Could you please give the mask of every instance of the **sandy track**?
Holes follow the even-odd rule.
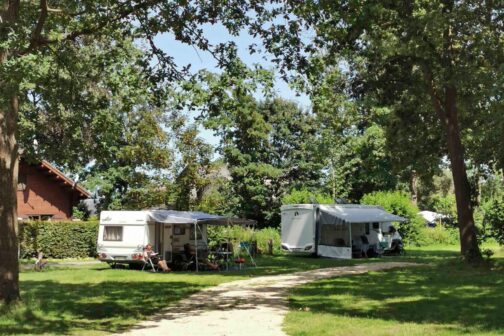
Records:
[[[150,335],[188,336],[192,335],[205,336],[239,336],[250,335],[273,336],[283,336],[282,325],[284,317],[288,311],[287,295],[290,288],[316,280],[326,278],[404,267],[416,266],[419,264],[396,262],[379,262],[354,266],[329,268],[294,273],[283,275],[258,277],[246,280],[239,280],[223,284],[203,290],[179,302],[177,306],[169,307],[151,320],[141,323],[122,335]]]

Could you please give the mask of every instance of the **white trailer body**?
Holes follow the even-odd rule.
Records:
[[[281,207],[281,237],[282,249],[290,252],[309,253],[315,253],[315,235],[316,207],[311,204],[297,204],[295,205],[287,205]]]
[[[123,263],[127,264],[136,263],[144,263],[142,258],[144,247],[148,244],[152,245],[155,251],[159,253],[168,262],[172,261],[173,253],[183,253],[184,244],[188,243],[195,247],[195,229],[196,231],[196,243],[199,249],[205,248],[207,244],[207,225],[203,223],[197,224],[190,222],[168,223],[156,221],[152,215],[152,211],[103,211],[100,216],[100,223],[97,241],[97,250],[99,259],[105,262],[113,264],[118,263]]]
[[[330,205],[308,204],[294,204],[281,206],[281,237],[282,249],[290,252],[315,254],[319,256],[348,259],[352,259],[352,252],[359,249],[364,244],[363,237],[367,240],[367,244],[378,247],[385,242],[383,232],[388,232],[388,228],[392,222],[405,221],[404,218],[388,213],[378,206],[362,205]]]

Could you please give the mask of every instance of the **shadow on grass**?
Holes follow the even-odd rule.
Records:
[[[151,315],[155,314],[167,305],[201,289],[206,286],[181,282],[144,282],[134,281],[130,282],[108,281],[95,284],[80,283],[76,284],[67,284],[46,280],[44,281],[24,281],[23,286],[26,291],[24,295],[24,304],[10,309],[0,309],[0,315],[10,315],[10,319],[5,321],[0,318],[0,329],[2,334],[68,334],[86,330],[113,332],[122,331]]]
[[[504,271],[474,268],[452,260],[432,267],[410,268],[328,279],[308,284],[294,290],[290,299],[292,309],[308,310],[314,313],[320,313],[363,318],[373,318],[392,321],[408,322],[421,324],[428,323],[443,325],[446,330],[456,328],[461,335],[469,330],[483,332],[502,332],[504,328],[504,320],[501,315],[504,310]]]

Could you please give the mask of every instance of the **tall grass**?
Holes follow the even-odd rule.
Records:
[[[237,250],[240,242],[257,242],[257,246],[260,252],[266,252],[268,249],[268,243],[270,239],[272,241],[274,253],[280,252],[281,239],[279,229],[275,228],[264,228],[259,230],[251,228],[246,228],[238,226],[232,226],[228,227],[208,227],[209,244],[211,247],[215,246],[221,242],[227,241],[229,240],[233,245],[236,251]]]

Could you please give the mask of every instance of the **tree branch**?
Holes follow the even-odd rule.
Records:
[[[163,0],[150,0],[142,1],[135,5],[128,8],[123,11],[121,11],[111,18],[102,20],[97,24],[93,26],[91,25],[82,29],[71,32],[67,34],[62,38],[56,39],[52,39],[44,38],[41,34],[42,29],[46,19],[48,11],[47,6],[47,0],[40,0],[41,6],[41,14],[33,35],[37,39],[32,38],[30,45],[26,50],[18,53],[19,56],[25,55],[41,47],[60,42],[69,41],[73,41],[80,36],[91,35],[98,32],[111,24],[116,23],[141,10],[144,10],[154,6]],[[42,6],[44,3],[44,10],[42,10]],[[38,27],[40,31],[37,35]],[[124,3],[121,7],[125,7]]]
[[[47,0],[40,0],[40,12],[38,20],[34,30],[33,30],[31,39],[29,47],[28,46],[28,51],[30,51],[34,49],[36,44],[41,38],[41,34],[47,18],[48,13],[48,9]]]
[[[424,80],[426,84],[428,93],[431,99],[434,109],[438,115],[441,120],[446,126],[448,122],[447,118],[447,114],[443,106],[442,102],[440,98],[437,94],[434,86],[433,79],[432,71],[428,67],[427,65],[422,66],[424,75]]]

